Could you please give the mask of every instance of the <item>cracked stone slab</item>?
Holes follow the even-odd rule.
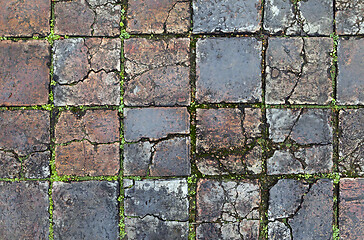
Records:
[[[124,199],[124,205],[125,215],[131,217],[136,217],[139,221],[147,216],[151,216],[162,221],[177,221],[188,222],[188,210],[189,206],[188,199],[188,190],[187,181],[184,179],[174,179],[164,180],[160,179],[158,180],[146,179],[144,180],[135,180],[133,185],[127,187],[124,191],[125,194]]]
[[[282,38],[274,37],[269,39],[266,57],[266,100],[268,104],[330,104],[333,92],[332,85],[332,81],[330,73],[332,59],[330,55],[333,49],[333,40],[330,38],[301,38],[297,37],[287,38]]]
[[[182,38],[163,40],[156,40],[141,38],[126,39],[124,44],[125,60],[125,66],[126,78],[124,86],[124,101],[127,106],[171,106],[180,105],[185,106],[190,104],[190,88],[189,83],[190,67],[189,54],[190,40],[186,38]]]
[[[74,0],[70,1],[62,0],[57,0],[54,4],[54,10],[55,22],[54,24],[55,34],[74,36],[118,36],[120,33],[121,9],[121,2],[118,0]]]
[[[156,34],[169,33],[180,34],[188,32],[191,24],[190,15],[190,4],[188,0],[160,0],[156,1],[152,0],[128,0],[127,25],[126,31],[135,34]]]
[[[208,38],[197,40],[196,87],[196,98],[198,102],[205,103],[211,103],[228,102],[232,103],[249,102],[257,102],[261,101],[261,44],[256,38]]]
[[[333,1],[329,0],[308,0],[304,1],[282,0],[265,0],[264,29],[270,33],[274,34],[278,33],[282,33],[285,35],[308,35],[312,36],[321,35],[330,35],[333,31]]]
[[[21,40],[17,42],[7,40],[0,42],[0,87],[1,91],[0,96],[0,106],[18,106],[43,105],[48,103],[50,76],[49,78],[50,68],[50,47],[47,41],[44,40],[28,41]]]
[[[343,35],[349,35],[364,34],[364,2],[361,0],[336,0],[335,8],[336,8],[335,16],[337,31],[338,34]]]
[[[28,182],[0,182],[0,193],[1,191],[0,200],[1,204],[0,205],[0,235],[3,240],[19,239],[48,239],[49,231],[49,215],[48,182],[39,182],[32,181]]]
[[[331,111],[327,109],[267,109],[267,122],[269,125],[269,130],[270,138],[273,143],[273,150],[272,154],[267,161],[267,170],[268,174],[287,174],[306,173],[310,174],[319,173],[326,173],[331,172],[333,165],[332,154],[333,150],[332,143],[333,133],[331,119]]]
[[[142,139],[148,139],[151,141],[157,141],[167,137],[174,134],[189,134],[190,118],[189,114],[186,108],[171,107],[169,108],[157,107],[155,108],[126,108],[124,111],[124,128],[125,140],[128,142],[136,142]]]
[[[232,150],[238,148],[242,148],[251,143],[254,142],[254,138],[261,136],[260,130],[261,118],[261,113],[260,109],[240,108],[242,109],[234,108],[222,108],[218,109],[197,109],[197,151],[200,152],[217,151],[223,149]]]
[[[41,36],[45,36],[49,34],[50,30],[49,24],[51,16],[51,1],[47,0],[19,1],[20,0],[1,0],[0,4],[2,7],[0,11],[0,36],[10,37],[22,37]]]
[[[229,0],[225,1],[213,0],[193,0],[193,33],[205,33],[222,32],[226,33],[231,32],[249,32],[253,33],[258,31],[260,29],[261,17],[262,14],[261,9],[261,0]]]
[[[259,185],[257,180],[229,181],[222,181],[206,179],[200,179],[197,184],[197,222],[200,223],[222,221],[232,223],[244,223],[240,220],[246,220],[250,221],[259,220],[259,212],[260,194]],[[257,232],[259,225],[254,224]]]
[[[118,105],[120,101],[120,83],[118,73],[120,70],[120,63],[121,43],[120,39],[92,38],[84,39],[78,38],[59,40],[55,41],[53,48],[54,58],[53,56],[54,74],[53,78],[56,82],[54,89],[54,101],[56,106],[75,105]]]
[[[124,145],[124,159],[123,163],[124,169],[124,175],[129,176],[187,176],[190,174],[190,139],[186,137],[178,137],[174,138],[156,142],[140,142],[132,144],[128,144]]]
[[[189,229],[188,222],[168,221],[164,221],[152,216],[148,215],[143,218],[125,218],[125,226],[126,238],[135,240],[154,239],[159,239],[163,236],[168,236],[169,239],[180,240],[184,240],[188,239],[188,233]]]
[[[53,186],[52,195],[54,206],[53,214],[54,222],[54,239],[108,239],[106,240],[118,239],[119,235],[119,229],[118,225],[119,221],[119,210],[117,198],[119,193],[119,186],[117,182],[97,181],[87,181],[83,182],[72,182],[68,183],[60,182],[54,182]]]
[[[364,85],[363,76],[364,72],[363,68],[364,50],[364,38],[352,38],[346,39],[340,37],[338,45],[338,66],[337,89],[337,100],[339,104],[364,104]],[[364,9],[364,3],[363,6]]]
[[[348,179],[340,179],[340,189],[339,216],[340,238],[349,240],[360,239],[364,234],[364,178]]]
[[[364,109],[347,109],[345,110],[341,110],[339,114],[339,166],[340,171],[349,173],[364,174],[364,114]]]
[[[268,235],[269,239],[332,239],[333,193],[333,184],[331,180],[327,179],[321,179],[312,184],[292,179],[281,179],[270,190],[268,217],[270,222],[268,225]]]
[[[212,239],[229,240],[252,239],[258,239],[259,233],[259,220],[248,220],[244,219],[240,222],[230,223],[232,222],[224,223],[200,223],[196,229],[196,240],[208,240]]]

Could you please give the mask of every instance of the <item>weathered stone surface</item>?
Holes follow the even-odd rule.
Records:
[[[291,233],[294,239],[332,239],[332,233],[333,199],[333,184],[331,180],[325,179],[319,179],[316,183],[309,185],[304,182],[291,179],[279,180],[277,184],[270,190],[269,211],[269,221],[275,221],[268,225],[268,233],[271,238],[269,239],[292,239],[289,237]],[[277,221],[288,218],[287,226]],[[277,236],[284,236],[284,238],[280,238]]]
[[[335,7],[336,9],[335,13],[337,14],[335,16],[337,31],[338,34],[352,35],[359,34],[364,34],[364,2],[360,0],[336,0],[335,3],[336,3]]]
[[[115,110],[89,110],[85,111],[80,111],[76,112],[68,111],[61,112],[56,125],[55,130],[56,143],[65,143],[76,140],[82,140],[86,139],[91,142],[98,143],[108,143],[115,142],[119,140],[119,123],[118,112]]]
[[[332,153],[332,134],[331,111],[327,109],[267,109],[267,122],[269,125],[269,130],[270,138],[273,142],[273,153],[267,162],[267,170],[268,174],[282,174],[305,173],[311,174],[316,173],[326,173],[331,171],[333,166]]]
[[[27,159],[23,159],[23,167],[24,177],[27,178],[46,178],[50,176],[50,171],[49,164],[51,156],[51,155],[50,151],[47,151],[43,152],[35,152],[31,154],[30,155]]]
[[[256,32],[260,29],[261,15],[261,1],[257,0],[245,1],[247,0],[229,0],[225,1],[211,0],[193,0],[193,32],[196,33],[230,32]]]
[[[364,39],[362,38],[354,39],[356,38],[346,39],[340,38],[338,46],[338,66],[337,89],[337,99],[339,104],[364,104],[364,85],[363,76],[364,72],[363,68],[364,50]],[[363,8],[364,10],[364,3]]]
[[[201,179],[197,184],[197,222],[214,222],[219,221],[240,223],[239,222],[244,219],[255,220],[259,220],[259,213],[258,209],[260,201],[260,193],[258,181],[235,181],[221,182],[217,180]],[[258,228],[259,228],[259,224],[253,224]]]
[[[342,239],[353,240],[361,239],[364,234],[364,178],[358,178],[356,179],[341,179],[340,184],[339,218],[340,236]]]
[[[149,170],[154,144],[147,141],[145,142],[141,142],[130,144],[125,144],[124,147],[124,157],[123,164],[124,170],[123,172],[125,176],[147,176]]]
[[[190,4],[188,0],[160,0],[156,1],[150,0],[128,0],[127,25],[127,32],[138,34],[142,33],[147,34],[152,33],[156,34],[167,33],[186,33],[190,28],[191,23],[190,18]]]
[[[261,43],[254,38],[210,38],[197,41],[197,60],[196,73],[197,77],[196,84],[196,98],[198,102],[207,102],[211,103],[226,102],[231,102],[235,103],[244,102],[257,102],[261,101]]]
[[[66,1],[60,0],[62,1],[56,1],[54,6],[55,26],[55,34],[65,35],[88,36],[116,36],[120,34],[121,7],[119,0],[80,0]]]
[[[332,82],[330,74],[331,64],[332,58],[330,57],[333,47],[333,42],[331,38],[270,38],[267,50],[266,59],[267,63],[266,70],[266,101],[270,104],[326,104],[330,103],[332,94]]]
[[[163,221],[153,216],[148,215],[143,218],[125,218],[125,225],[126,239],[140,240],[149,239],[158,239],[165,238],[177,240],[184,240],[188,238],[188,222],[167,221]]]
[[[240,222],[232,223],[203,223],[198,226],[196,230],[196,240],[208,240],[212,239],[229,240],[252,239],[258,239],[259,233],[259,220],[248,220],[244,219]]]
[[[150,140],[157,140],[168,137],[168,135],[173,134],[189,134],[189,124],[190,126],[189,114],[186,108],[140,108],[124,109],[124,126],[125,140],[131,142],[135,142],[141,139],[146,138]]]
[[[0,0],[1,9],[0,12],[0,36],[28,37],[38,35],[45,36],[50,32],[50,28],[49,24],[51,12],[51,1],[47,0],[19,1],[20,0]]]
[[[20,177],[21,167],[21,161],[17,158],[15,154],[11,152],[8,152],[0,151],[0,178],[16,178]]]
[[[265,0],[264,29],[272,33],[281,33],[289,35],[330,35],[333,31],[333,1],[329,0],[318,0],[296,1],[296,3],[291,0]]]
[[[85,140],[81,142],[73,142],[68,145],[64,145],[56,146],[55,153],[55,162],[57,173],[60,175],[95,176],[106,175],[117,175],[119,170],[119,143],[94,145]]]
[[[167,220],[188,221],[188,190],[187,181],[184,179],[156,180],[146,179],[148,180],[134,181],[134,185],[129,186],[125,189],[124,208],[126,216],[129,216],[142,218],[149,215],[159,218],[161,220]]]
[[[0,90],[0,105],[11,106],[42,105],[48,103],[49,88],[50,76],[49,78],[50,51],[48,42],[43,40],[31,41],[23,41],[13,42],[8,40],[0,42]]]
[[[189,105],[190,101],[190,97],[189,76],[190,72],[189,67],[189,48],[190,44],[189,39],[183,38],[164,40],[150,40],[142,38],[132,38],[125,41],[124,49],[125,55],[125,69],[126,75],[124,99],[125,104],[129,106],[152,106],[150,105],[160,106]]]
[[[208,151],[217,151],[223,149],[228,149],[230,150],[238,148],[242,148],[253,141],[253,139],[260,136],[260,128],[261,114],[260,109],[247,109],[222,108],[218,109],[197,109],[197,149],[199,152]]]
[[[59,182],[54,182],[52,196],[54,204],[53,216],[54,222],[54,239],[104,239],[111,240],[118,239],[119,231],[118,222],[118,203],[117,199],[119,190],[118,182],[94,181],[88,181],[86,182],[73,182],[69,183]]]
[[[363,142],[364,134],[364,109],[347,109],[345,110],[341,110],[339,116],[339,126],[340,130],[339,141],[339,167],[340,171],[345,172],[360,174],[364,174],[364,140]]]
[[[49,206],[48,191],[48,182],[35,182],[0,182],[0,213],[0,233],[1,239],[7,240],[18,239],[48,239],[49,229],[49,215],[48,210]]]

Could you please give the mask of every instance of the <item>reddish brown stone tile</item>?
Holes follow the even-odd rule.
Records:
[[[30,1],[14,0],[0,0],[0,4],[1,8],[0,13],[0,36],[28,37],[38,35],[45,36],[50,32],[50,28],[51,2],[50,0],[34,0]]]
[[[358,178],[356,179],[341,179],[340,184],[340,188],[339,215],[339,219],[340,235],[341,239],[350,240],[357,240],[361,239],[364,235],[364,178]]]
[[[36,41],[20,41],[16,42],[8,41],[0,41],[0,87],[1,91],[0,96],[0,105],[11,106],[40,105],[48,103],[49,88],[50,76],[49,78],[50,51],[48,41],[38,40]]]
[[[190,27],[190,3],[186,0],[160,0],[156,1],[152,0],[132,0],[128,2],[127,27],[127,31],[133,33],[146,33],[144,34],[153,33],[157,34],[164,33],[184,33],[188,31]]]
[[[189,48],[190,44],[189,39],[182,38],[165,40],[150,40],[142,38],[133,38],[125,41],[124,49],[126,62],[125,63],[126,79],[124,87],[125,90],[124,97],[125,104],[129,106],[160,106],[189,105],[190,101],[190,97],[189,76],[190,72],[189,67]]]
[[[54,8],[55,22],[55,33],[60,35],[93,36],[116,36],[120,34],[121,7],[119,0],[77,0],[67,1],[61,0],[55,2]]]

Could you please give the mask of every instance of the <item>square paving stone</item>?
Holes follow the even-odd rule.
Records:
[[[248,108],[222,108],[218,109],[197,109],[197,127],[196,131],[197,135],[197,154],[204,154],[201,157],[197,155],[196,163],[198,168],[203,174],[212,175],[223,175],[231,173],[236,174],[242,174],[246,173],[257,174],[261,172],[261,149],[258,143],[258,138],[261,137],[261,110]]]
[[[350,240],[354,240],[361,239],[364,235],[364,178],[351,179],[345,178],[340,180],[340,190],[339,215],[339,219],[340,235],[341,239]]]
[[[333,91],[332,86],[332,81],[330,73],[332,59],[330,55],[333,48],[333,40],[330,38],[303,38],[294,37],[290,38],[269,38],[266,56],[266,102],[269,104],[318,104],[325,105],[330,103]]]
[[[188,190],[187,181],[184,179],[158,180],[129,180],[124,180],[125,196],[124,200],[125,220],[125,229],[127,239],[160,239],[161,236],[168,236],[168,239],[187,239],[188,233],[188,210],[189,206],[188,197]]]
[[[8,178],[19,177],[23,175],[27,178],[44,178],[49,176],[49,166],[50,154],[49,150],[50,138],[50,113],[45,111],[37,110],[16,110],[12,111],[0,111],[0,178]]]
[[[228,102],[232,103],[249,102],[261,102],[261,43],[254,38],[210,38],[197,41],[197,60],[196,72],[197,76],[196,83],[196,98],[198,102],[205,103],[211,103]]]
[[[267,163],[267,173],[272,175],[279,174],[298,174],[303,173],[307,174],[324,173],[331,172],[333,165],[332,155],[333,149],[332,142],[333,134],[331,118],[332,111],[328,109],[267,109],[267,122],[269,126],[269,137],[271,141],[271,149]]]
[[[364,125],[364,109],[348,109],[344,110],[341,110],[339,114],[339,166],[340,172],[344,173],[353,174],[364,174]]]
[[[282,33],[285,35],[308,35],[312,36],[319,35],[330,35],[333,31],[333,0],[307,0],[303,1],[287,0],[265,0],[264,29],[270,33],[276,34],[277,33]]]
[[[30,1],[14,0],[0,0],[0,4],[1,8],[0,13],[0,36],[24,37],[39,36],[46,36],[50,32],[50,28],[51,4],[51,0],[34,0]]]
[[[217,0],[193,0],[193,32],[196,33],[231,32],[257,32],[260,28],[262,10],[261,9],[261,0],[227,0],[223,1]]]
[[[83,239],[98,239],[113,240],[118,239],[119,233],[119,229],[118,225],[119,221],[119,210],[117,198],[119,193],[119,186],[117,182],[97,181],[87,181],[85,182],[70,182],[72,183],[56,182],[53,185],[53,189],[52,196],[54,204],[53,216],[54,224],[54,239],[70,239],[74,240]]]
[[[121,0],[74,0],[70,1],[64,0],[56,0],[54,4],[54,18],[55,16],[54,28],[55,34],[74,36],[118,36],[120,33],[121,9]]]
[[[188,32],[191,24],[190,15],[190,4],[188,0],[128,0],[127,23],[127,31],[134,34],[153,34],[172,33],[179,34]]]
[[[85,111],[75,111],[77,112],[67,111],[61,112],[55,128],[55,141],[57,145],[55,149],[55,163],[58,174],[63,175],[98,176],[101,175],[117,175],[119,170],[119,119],[117,110],[89,110]]]
[[[341,38],[340,37],[338,45],[338,65],[337,88],[337,99],[339,104],[364,104],[364,80],[363,76],[364,72],[364,38],[351,38],[347,39]]]
[[[0,105],[11,106],[44,105],[48,103],[50,76],[49,78],[50,54],[50,48],[48,42],[43,40],[24,41],[13,42],[9,40],[5,41],[0,41],[0,90]]]
[[[56,82],[54,89],[54,102],[56,106],[77,105],[118,105],[120,101],[120,79],[119,81],[121,43],[120,39],[92,38],[84,39],[80,38],[56,40],[53,47],[54,58],[53,56],[54,72],[53,78]]]
[[[126,78],[124,88],[124,103],[128,106],[170,106],[181,105],[186,106],[190,104],[190,90],[189,81],[190,70],[189,53],[190,41],[186,38],[181,38],[165,40],[155,40],[139,38],[126,39],[124,44],[125,60],[125,66]]]
[[[336,0],[335,3],[335,18],[337,33],[341,35],[349,35],[364,34],[364,2],[361,0]]]
[[[232,181],[222,181],[206,179],[201,179],[197,184],[197,223],[198,225],[196,230],[197,234],[197,239],[258,239],[259,231],[259,214],[260,194],[259,185],[257,180]]]
[[[49,215],[48,211],[49,207],[48,190],[48,182],[38,182],[32,181],[30,182],[0,182],[0,224],[0,235],[2,240],[27,239],[48,239],[49,231]]]
[[[273,240],[292,239],[302,240],[313,239],[332,239],[333,209],[333,185],[332,180],[326,179],[322,179],[310,184],[305,182],[292,179],[281,179],[269,190],[268,227],[268,238]]]

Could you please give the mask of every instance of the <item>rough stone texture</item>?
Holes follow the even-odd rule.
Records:
[[[50,28],[49,24],[51,12],[51,1],[47,0],[34,0],[30,1],[12,0],[0,0],[0,4],[1,8],[0,13],[0,36],[27,37],[38,35],[44,36],[49,34]]]
[[[364,235],[364,178],[358,178],[356,179],[341,179],[340,184],[340,193],[339,212],[339,216],[340,238],[348,240],[357,240],[361,239]]]
[[[165,40],[152,40],[141,38],[132,38],[126,40],[124,45],[125,59],[125,65],[126,79],[124,87],[125,91],[124,96],[124,101],[127,106],[148,106],[153,105],[158,106],[189,105],[190,101],[190,95],[189,78],[190,70],[189,53],[190,41],[186,38],[181,38]]]
[[[167,220],[172,221],[181,221],[185,222],[188,221],[188,192],[187,181],[184,179],[156,180],[147,179],[139,181],[135,180],[133,185],[127,187],[124,191],[125,194],[124,203],[125,216],[138,217],[138,221],[148,215],[153,216],[163,221]]]
[[[124,157],[123,164],[124,170],[123,172],[125,176],[147,176],[149,170],[154,144],[148,141],[144,142],[140,142],[132,144],[125,144],[124,147]]]
[[[336,16],[335,16],[337,32],[339,34],[351,35],[360,34],[364,34],[364,2],[361,0],[336,0]]]
[[[261,0],[228,0],[224,1],[214,0],[193,0],[193,32],[196,33],[230,32],[256,32],[260,29],[261,15]]]
[[[331,180],[325,179],[320,179],[315,183],[310,185],[304,182],[291,179],[284,179],[279,181],[270,191],[269,208],[269,220],[271,221],[268,227],[268,234],[269,239],[292,239],[288,236],[292,235],[293,239],[332,239],[333,193],[333,184]],[[278,220],[288,219],[287,226]]]
[[[337,99],[339,104],[364,104],[364,78],[363,80],[364,68],[363,60],[364,58],[364,39],[362,38],[354,39],[356,38],[346,39],[340,38],[338,46],[338,65],[337,88]],[[364,3],[363,8],[364,10]]]
[[[22,164],[24,176],[26,178],[46,178],[50,176],[50,172],[49,163],[51,158],[51,154],[49,150],[44,152],[35,152],[29,155],[28,159],[23,159],[23,164]]]
[[[118,222],[118,211],[119,211],[117,198],[119,193],[119,186],[117,182],[95,181],[89,181],[85,182],[73,182],[69,183],[59,182],[54,182],[52,196],[54,204],[53,216],[54,222],[54,239],[109,239],[111,240],[118,239],[119,231]]]
[[[50,76],[49,78],[50,51],[48,42],[43,40],[31,41],[23,41],[13,42],[9,40],[5,41],[0,41],[0,90],[0,105],[11,106],[42,105],[48,103],[49,88]]]
[[[21,162],[14,153],[10,152],[0,151],[0,178],[18,178],[20,177],[21,167]]]
[[[143,218],[125,218],[125,225],[126,239],[140,240],[149,239],[157,239],[166,238],[176,240],[184,240],[188,239],[188,222],[167,221],[163,221],[155,217],[148,215]]]
[[[289,35],[308,35],[312,36],[319,35],[330,35],[333,31],[333,0],[313,0],[299,1],[295,4],[293,0],[265,0],[264,29],[270,33],[281,33]]]
[[[304,173],[312,174],[317,173],[326,173],[331,171],[333,166],[332,153],[332,134],[331,111],[326,109],[267,109],[267,122],[269,125],[269,130],[270,138],[273,142],[273,153],[267,162],[267,170],[268,174],[281,174]]]
[[[248,220],[244,219],[240,222],[230,223],[231,222],[225,223],[203,223],[199,225],[196,230],[196,240],[209,240],[213,239],[228,240],[252,239],[258,239],[259,231],[259,221],[253,220]]]
[[[125,140],[129,142],[134,142],[138,141],[142,139],[148,139],[151,141],[155,141],[160,140],[167,137],[171,134],[189,134],[189,128],[190,124],[189,115],[186,108],[174,108],[133,108],[124,110],[124,128]]]
[[[197,44],[196,89],[196,98],[198,102],[206,103],[233,102],[231,103],[248,102],[257,102],[261,101],[261,43],[254,38],[207,38],[209,39],[198,40]]]
[[[48,239],[49,229],[49,215],[48,210],[49,206],[48,191],[48,182],[0,182],[0,228],[0,235],[2,240],[25,239]]]
[[[143,33],[145,34],[178,33],[186,33],[190,28],[191,23],[190,16],[190,4],[188,0],[160,0],[156,1],[152,0],[128,0],[127,25],[127,31],[134,34],[139,34]]]
[[[118,71],[120,71],[120,53],[121,43],[120,39],[93,38],[83,39],[78,37],[73,39],[56,40],[53,49],[54,56],[53,60],[54,68],[54,79],[57,83],[54,88],[54,101],[56,106],[75,105],[118,105],[120,100],[120,83],[118,75]]]
[[[266,67],[266,101],[270,104],[326,104],[330,104],[332,93],[332,82],[330,74],[331,64],[332,59],[330,55],[333,48],[333,40],[330,38],[294,38],[270,38],[266,55],[267,66]]]
[[[342,172],[354,173],[359,174],[364,174],[364,115],[364,109],[347,109],[345,110],[341,110],[339,116],[339,129],[340,127],[339,136],[339,170]]]
[[[55,33],[60,35],[89,36],[116,36],[120,34],[121,7],[119,0],[77,0],[67,1],[61,0],[55,2],[54,6],[55,26],[54,24]]]

